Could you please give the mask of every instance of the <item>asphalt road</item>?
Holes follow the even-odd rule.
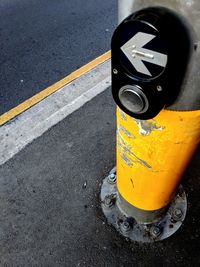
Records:
[[[117,5],[115,0],[55,0],[57,1],[49,0],[0,0],[0,115],[37,93],[41,90],[54,83],[81,66],[110,49],[110,41],[112,34],[117,22]]]
[[[46,267],[134,267],[192,267],[200,266],[200,257],[199,253],[200,241],[200,218],[199,214],[200,206],[199,196],[200,186],[200,163],[199,150],[185,176],[184,187],[188,196],[188,211],[184,224],[175,235],[165,241],[149,244],[144,244],[128,241],[119,235],[112,226],[108,225],[101,210],[100,199],[100,185],[103,179],[115,164],[115,105],[111,95],[112,90],[108,89],[46,132],[42,136],[35,140],[6,163],[0,166],[0,266],[16,266],[25,267],[29,266]]]

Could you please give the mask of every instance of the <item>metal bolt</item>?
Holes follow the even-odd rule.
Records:
[[[159,84],[157,87],[157,91],[162,91],[162,88]]]
[[[109,195],[107,195],[104,200],[104,203],[106,207],[110,207],[113,206],[114,202],[114,200],[113,196]]]
[[[112,184],[114,184],[116,181],[116,175],[113,173],[111,173],[108,177],[108,182]]]
[[[118,74],[118,70],[117,69],[113,69],[113,73],[116,74]]]
[[[131,227],[129,222],[127,221],[129,220],[124,220],[121,225],[121,229],[123,232],[127,232],[131,230]]]
[[[180,221],[182,219],[183,215],[183,213],[181,209],[175,209],[172,214],[172,218],[176,221]]]
[[[152,226],[150,230],[151,235],[155,238],[159,237],[161,233],[162,232],[160,227],[156,226]]]

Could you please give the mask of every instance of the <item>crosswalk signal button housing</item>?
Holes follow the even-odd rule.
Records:
[[[184,20],[178,15],[169,9],[162,7],[151,7],[139,11],[131,15],[122,22],[117,28],[114,33],[111,46],[112,52],[112,89],[113,97],[118,106],[126,113],[131,116],[138,119],[150,119],[156,116],[163,108],[171,105],[176,100],[181,88],[193,46],[192,43],[191,30]]]

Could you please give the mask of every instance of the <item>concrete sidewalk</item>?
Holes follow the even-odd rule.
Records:
[[[166,241],[153,244],[144,244],[132,243],[119,236],[112,227],[107,225],[100,208],[99,196],[101,181],[115,164],[115,106],[111,96],[110,88],[89,102],[35,140],[16,155],[0,167],[0,266],[7,266],[107,266],[200,266],[200,260],[199,248],[200,244],[200,218],[199,214],[200,206],[199,196],[200,186],[200,164],[199,151],[185,177],[185,188],[188,194],[189,206],[186,220],[183,226],[176,235]]]

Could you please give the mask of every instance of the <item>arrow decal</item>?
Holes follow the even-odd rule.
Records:
[[[143,62],[144,61],[149,62],[153,64],[158,65],[162,67],[166,67],[167,61],[167,55],[157,52],[144,48],[142,47],[145,45],[157,36],[154,35],[141,32],[136,33],[131,39],[122,46],[121,49],[126,56],[129,60],[136,70],[137,72],[148,75],[148,76],[152,76],[152,75]]]

